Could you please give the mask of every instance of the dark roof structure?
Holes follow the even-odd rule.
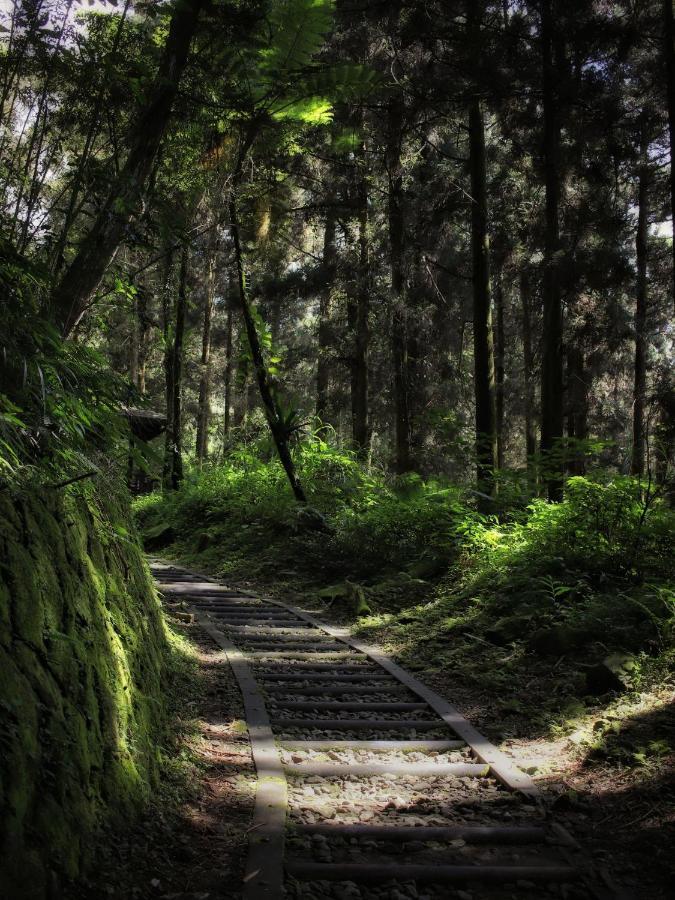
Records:
[[[122,412],[126,416],[130,423],[132,434],[137,438],[144,441],[149,441],[161,434],[167,428],[167,420],[166,415],[149,410],[134,408],[123,408]]]

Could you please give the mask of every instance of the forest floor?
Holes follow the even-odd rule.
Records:
[[[338,600],[332,603],[318,596],[319,584],[306,586],[289,576],[283,581],[266,576],[258,578],[227,577],[228,583],[275,598],[313,613],[325,621],[350,626],[357,636],[379,646],[458,707],[460,711],[536,780],[557,818],[590,853],[596,866],[608,872],[630,898],[671,899],[675,875],[675,754],[675,682],[666,674],[625,693],[575,699],[571,686],[579,680],[579,661],[565,657],[541,659],[514,642],[507,646],[496,646],[476,633],[461,634],[451,640],[433,628],[419,611],[419,588],[407,607],[399,596],[395,612],[377,614],[355,621]]]
[[[378,645],[458,707],[465,716],[536,779],[557,819],[582,843],[600,869],[605,869],[630,897],[668,900],[675,882],[675,778],[673,773],[675,734],[675,684],[666,669],[627,693],[579,698],[579,658],[540,658],[517,640],[498,647],[479,628],[444,635],[442,611],[420,603],[421,583],[400,589],[393,603],[383,602],[375,614],[355,620],[343,600],[327,601],[323,582],[295,578],[293,573],[262,572],[251,578],[250,571],[227,574],[225,582],[300,607],[326,621],[348,625],[361,638]],[[127,834],[105,843],[98,859],[96,878],[73,894],[73,900],[153,898],[164,900],[218,900],[239,897],[255,781],[238,689],[222,653],[197,626],[172,621],[172,626],[187,639],[194,670],[173,699],[177,713],[175,746],[166,752],[171,762],[162,788],[146,815]],[[199,560],[175,558],[176,562],[199,572],[207,569]]]
[[[224,654],[198,626],[170,619],[172,628],[185,638],[183,645],[188,656],[189,673],[174,686],[170,704],[175,711],[172,746],[164,748],[165,768],[160,788],[145,813],[127,832],[102,835],[96,851],[92,876],[67,894],[70,900],[235,900],[239,897],[254,797],[255,775],[239,691]]]

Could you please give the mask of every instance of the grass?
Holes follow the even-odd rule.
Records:
[[[262,453],[240,449],[219,466],[191,474],[180,492],[139,498],[136,516],[145,534],[156,535],[169,524],[171,543],[162,552],[234,582],[249,581],[285,598],[322,603],[325,613],[352,622],[361,635],[383,643],[409,667],[451,684],[457,672],[475,694],[500,693],[494,716],[507,730],[554,735],[561,728],[570,732],[597,703],[597,690],[589,688],[588,671],[611,654],[624,654],[627,668],[620,673],[626,693],[633,698],[672,678],[674,666],[675,602],[669,546],[675,516],[663,501],[649,497],[635,480],[606,473],[568,479],[564,503],[527,502],[522,491],[511,491],[511,501],[494,516],[481,515],[474,509],[471,493],[453,484],[411,476],[395,479],[365,469],[354,457],[315,443],[296,452],[300,473],[309,495],[310,512],[297,509],[277,464]],[[664,754],[648,745],[634,754]]]

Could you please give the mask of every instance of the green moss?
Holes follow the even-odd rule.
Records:
[[[111,492],[72,491],[47,497],[28,494],[0,498],[0,808],[0,896],[41,899],[54,889],[54,882],[76,877],[87,864],[94,831],[106,823],[127,823],[158,783],[158,752],[165,726],[162,686],[171,652],[159,604],[122,497]]]

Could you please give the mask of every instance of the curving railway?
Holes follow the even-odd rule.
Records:
[[[256,800],[242,891],[245,900],[267,900],[285,897],[390,900],[449,898],[574,898],[622,896],[610,885],[604,884],[575,840],[550,817],[533,780],[485,738],[451,704],[381,652],[293,607],[226,587],[212,579],[155,560],[150,567],[167,604],[179,603],[225,652],[241,689],[257,777]]]

